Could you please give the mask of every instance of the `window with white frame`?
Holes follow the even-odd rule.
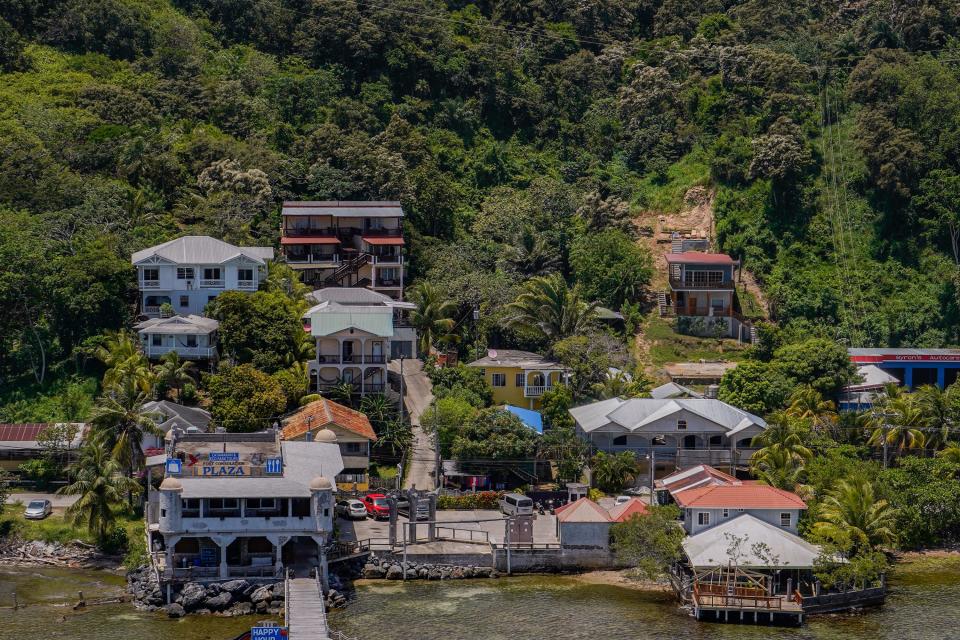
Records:
[[[686,430],[687,428],[687,421],[685,420],[677,420],[677,430]]]
[[[710,512],[698,512],[698,526],[710,526]]]
[[[491,383],[493,387],[506,387],[506,378],[505,374],[501,373],[493,373]]]
[[[788,528],[792,526],[792,514],[789,512],[780,512],[780,519],[781,527]]]
[[[194,267],[178,267],[176,273],[177,271],[177,280],[186,280],[194,278]]]
[[[728,508],[724,508],[722,511],[722,517],[724,518],[728,518],[729,516],[729,510]]]
[[[142,279],[146,281],[154,281],[159,280],[159,269],[155,268],[144,268],[142,272]]]

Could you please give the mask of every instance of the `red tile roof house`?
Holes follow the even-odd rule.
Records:
[[[737,484],[710,484],[687,489],[671,494],[683,513],[684,529],[692,536],[744,513],[748,513],[761,520],[790,532],[796,534],[799,517],[807,507],[803,500],[795,494],[773,487],[750,482]]]
[[[687,331],[680,329],[681,333],[700,333],[713,336],[713,324],[722,320],[725,326],[723,334],[729,337],[738,337],[742,319],[734,310],[735,288],[735,272],[741,263],[725,254],[707,253],[688,251],[680,253],[670,253],[665,256],[669,272],[670,304],[667,310],[678,317],[678,327],[687,327]]]
[[[609,553],[610,528],[614,523],[623,522],[636,515],[642,516],[647,513],[647,505],[637,498],[633,498],[608,510],[588,498],[581,498],[556,509],[557,535],[563,550],[591,550]],[[612,559],[606,556],[607,563],[612,563]]]
[[[305,405],[284,421],[282,436],[283,440],[312,440],[318,431],[325,429],[333,430],[339,444],[344,465],[343,471],[337,478],[338,484],[351,485],[356,484],[365,487],[367,482],[366,475],[369,465],[370,447],[378,438],[369,420],[365,414],[324,398]]]

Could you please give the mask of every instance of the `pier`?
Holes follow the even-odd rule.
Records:
[[[331,640],[326,615],[322,586],[319,576],[315,578],[293,578],[288,574],[285,583],[285,619],[288,630],[288,640]]]

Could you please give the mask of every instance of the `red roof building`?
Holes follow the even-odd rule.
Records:
[[[807,507],[805,502],[794,493],[763,484],[749,482],[730,485],[724,484],[703,486],[684,490],[672,495],[674,499],[683,511],[684,528],[692,535],[722,523],[744,512],[771,524],[778,526],[793,533],[797,533],[797,525],[801,514]]]
[[[328,429],[336,435],[344,465],[343,473],[338,478],[338,482],[349,486],[358,485],[363,491],[367,485],[366,473],[369,466],[370,449],[377,436],[367,416],[360,412],[325,398],[306,405],[286,420],[281,435],[284,440],[312,440],[320,430]]]
[[[738,334],[741,320],[735,314],[734,306],[736,270],[740,265],[739,261],[726,254],[687,251],[678,253],[670,253],[665,256],[668,270],[670,289],[670,305],[668,309],[661,308],[661,313],[671,312],[679,318],[703,318],[694,324],[689,320],[678,321],[681,325],[697,325],[696,331],[692,326],[685,331],[680,326],[681,332],[715,335],[714,326],[718,324],[724,329],[720,334],[735,338]]]

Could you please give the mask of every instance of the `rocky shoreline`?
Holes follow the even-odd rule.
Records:
[[[470,579],[475,578],[493,578],[498,576],[497,572],[491,567],[467,565],[467,566],[440,564],[425,564],[410,562],[406,563],[388,556],[382,557],[372,555],[362,569],[360,574],[363,579],[410,580],[418,579],[432,580]]]

